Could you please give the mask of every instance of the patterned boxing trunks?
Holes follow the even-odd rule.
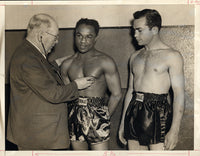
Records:
[[[100,97],[78,97],[80,98],[68,105],[69,113],[69,124],[70,140],[73,141],[86,141],[91,144],[93,144],[103,142],[108,140],[110,135],[110,116],[108,111],[108,107],[105,104],[105,99]]]
[[[165,138],[166,133],[168,132],[171,126],[172,118],[172,111],[171,106],[168,102],[167,97],[168,94],[159,94],[149,93],[137,92],[133,92],[133,96],[131,101],[127,109],[125,117],[124,134],[126,139],[129,140],[135,140],[139,141],[140,145],[143,145],[147,146],[151,144],[163,143]]]

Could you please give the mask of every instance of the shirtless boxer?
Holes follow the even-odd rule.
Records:
[[[79,90],[79,100],[74,101],[71,105],[69,103],[69,125],[72,148],[75,150],[87,150],[89,147],[93,150],[108,150],[108,143],[110,132],[110,117],[113,113],[117,105],[121,98],[121,91],[120,80],[117,68],[112,58],[105,54],[95,49],[95,45],[97,37],[99,30],[99,25],[96,20],[88,19],[81,19],[76,23],[75,34],[75,42],[77,50],[77,53],[64,61],[61,67],[61,71],[66,84],[75,79],[82,77],[91,76],[96,79],[94,84],[90,87],[84,90]],[[106,103],[105,95],[108,88],[110,92],[110,97],[108,103]]]
[[[177,144],[180,125],[184,109],[184,84],[183,63],[183,59],[180,53],[164,44],[159,37],[159,31],[161,27],[161,17],[156,10],[145,9],[141,11],[137,11],[134,15],[133,27],[135,31],[135,37],[139,45],[143,45],[145,47],[132,54],[130,58],[130,68],[129,87],[125,99],[124,108],[119,131],[119,139],[124,144],[128,143],[128,148],[131,150],[172,150]],[[167,97],[170,87],[172,87],[173,93],[173,113],[172,111],[171,106],[168,102]],[[172,113],[174,118],[172,120]]]

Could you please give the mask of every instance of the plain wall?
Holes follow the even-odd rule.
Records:
[[[101,27],[118,27],[131,26],[130,20],[131,22],[134,12],[140,10],[147,8],[152,9],[156,9],[161,14],[162,18],[162,25],[166,26],[177,25],[194,25],[194,5],[181,4],[171,5],[167,4],[163,5],[108,5],[90,5],[34,5],[6,6],[6,28],[11,30],[16,29],[26,29],[30,18],[35,14],[42,13],[46,13],[54,17],[58,24],[60,28],[71,28],[75,27],[75,23],[81,18],[93,18],[99,21]]]

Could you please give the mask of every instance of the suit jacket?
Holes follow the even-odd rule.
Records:
[[[29,42],[26,39],[21,46],[16,50],[12,58],[10,68],[11,101],[8,119],[7,135],[7,139],[12,142],[18,145],[23,147],[30,148],[30,150],[45,149],[60,149],[69,147],[68,121],[67,114],[67,106],[65,102],[69,101],[74,100],[78,97],[78,90],[77,86],[75,82],[65,85],[64,84],[59,76],[57,71],[48,62],[36,48]]]

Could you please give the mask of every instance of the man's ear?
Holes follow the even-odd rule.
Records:
[[[158,27],[154,26],[153,28],[152,26],[152,31],[154,35],[158,34],[159,30],[158,31]]]
[[[95,39],[95,44],[96,42],[99,38],[99,36],[96,36]]]
[[[43,31],[39,31],[37,34],[37,38],[39,42],[42,42],[42,38],[44,33]]]

